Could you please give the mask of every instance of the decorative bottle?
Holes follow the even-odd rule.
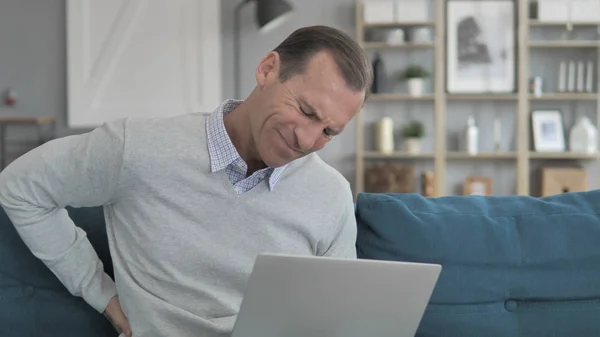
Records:
[[[374,58],[372,62],[373,74],[373,81],[371,89],[371,92],[375,94],[384,92],[384,88],[385,72],[384,63],[379,53],[375,53]]]
[[[466,150],[469,154],[474,155],[478,153],[479,136],[479,132],[478,128],[475,123],[475,120],[473,116],[468,116],[467,126],[465,132],[465,142]]]

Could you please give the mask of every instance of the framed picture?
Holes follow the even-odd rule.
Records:
[[[447,88],[448,93],[483,93],[516,92],[516,19],[515,2],[511,0],[448,0],[447,5],[447,34],[446,38]]]
[[[487,177],[466,177],[464,184],[464,189],[463,193],[467,196],[472,195],[481,195],[488,196],[492,195],[492,179]]]
[[[563,124],[561,112],[558,110],[537,110],[532,112],[532,123],[534,147],[535,151],[540,152],[562,152],[566,150]]]

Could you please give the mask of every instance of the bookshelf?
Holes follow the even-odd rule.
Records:
[[[501,93],[469,94],[448,93],[446,89],[446,26],[447,0],[431,0],[432,19],[422,21],[403,21],[392,23],[364,23],[363,16],[364,0],[356,0],[356,39],[371,56],[374,52],[385,53],[395,53],[400,58],[407,57],[405,53],[429,53],[431,60],[431,89],[422,96],[414,97],[401,91],[372,94],[356,119],[356,165],[355,194],[365,191],[365,173],[368,166],[373,163],[387,161],[396,161],[413,164],[417,167],[425,167],[434,173],[434,197],[456,194],[449,186],[448,170],[455,166],[459,168],[471,164],[474,168],[481,164],[512,170],[514,185],[510,187],[511,194],[534,195],[531,178],[534,170],[542,162],[576,163],[595,167],[587,172],[590,177],[600,177],[600,156],[596,154],[568,152],[568,143],[566,152],[549,153],[534,151],[532,145],[531,110],[560,105],[576,111],[581,104],[596,115],[592,120],[596,126],[600,125],[600,98],[598,94],[598,85],[600,58],[600,40],[543,40],[532,36],[531,30],[571,30],[581,28],[600,30],[600,22],[545,22],[530,18],[530,0],[515,0],[515,61],[516,67],[515,74],[516,88],[515,92]],[[488,150],[480,148],[480,152],[473,155],[451,146],[451,138],[447,135],[448,127],[456,118],[451,108],[452,104],[471,105],[486,105],[490,110],[509,106],[514,112],[514,125],[502,126],[512,129],[512,147]],[[540,53],[544,55],[570,53],[574,51],[594,56],[594,92],[557,92],[552,89],[538,97],[530,92],[530,77],[537,75],[531,72],[530,64]],[[383,116],[393,116],[398,110],[413,111],[410,116],[420,116],[431,121],[426,126],[430,144],[419,153],[407,153],[396,143],[397,151],[390,154],[383,154],[375,151],[373,146],[367,146],[369,134],[374,126],[368,122]],[[399,45],[389,45],[384,42],[374,42],[365,38],[366,32],[379,28],[402,28],[431,27],[433,35],[433,42],[406,43]],[[480,138],[489,137],[492,131],[479,125]],[[590,188],[600,188],[600,178],[590,182]],[[565,134],[567,141],[569,128],[565,125]]]

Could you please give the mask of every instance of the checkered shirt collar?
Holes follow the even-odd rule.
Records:
[[[223,117],[232,111],[244,101],[239,100],[227,99],[206,119],[206,128],[211,170],[214,173],[226,169],[228,165],[236,164],[243,161],[237,150],[233,144],[225,128]],[[269,188],[272,190],[281,177],[288,164],[277,168],[267,168],[269,180]]]

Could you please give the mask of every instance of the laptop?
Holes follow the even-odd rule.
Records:
[[[248,282],[231,337],[414,337],[441,270],[441,265],[359,259],[348,259],[278,254],[261,254],[257,258]]]

